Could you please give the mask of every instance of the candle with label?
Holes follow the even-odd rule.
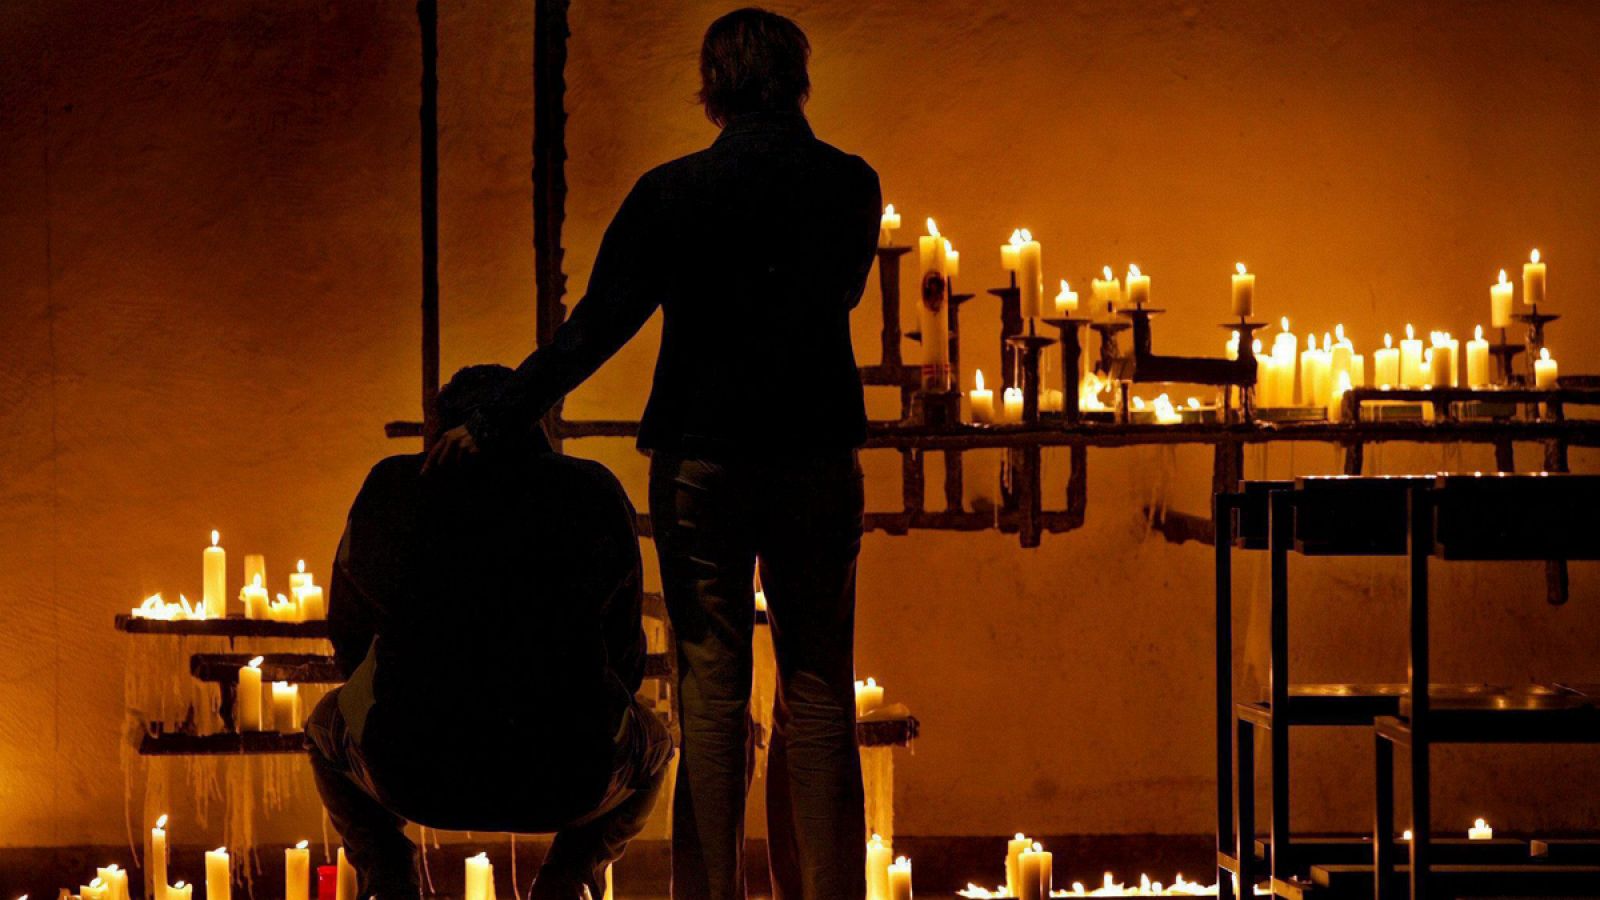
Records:
[[[206,895],[207,900],[231,900],[231,876],[229,854],[224,846],[205,853]]]
[[[1535,248],[1530,255],[1530,262],[1524,264],[1523,269],[1524,304],[1530,306],[1537,306],[1544,303],[1546,299],[1547,273],[1546,263],[1542,262],[1540,252]]]
[[[1502,268],[1499,272],[1499,282],[1490,286],[1491,304],[1491,327],[1500,328],[1510,327],[1512,323],[1513,291],[1513,286],[1507,279],[1506,271]]]
[[[992,424],[995,419],[995,412],[993,391],[985,387],[984,380],[981,370],[975,370],[975,388],[969,392],[969,404],[972,421],[981,424]]]
[[[935,221],[930,217],[926,222],[928,234],[918,238],[919,258],[918,302],[917,307],[921,341],[922,382],[924,387],[943,391],[949,389],[949,326],[947,308],[947,254],[949,245],[940,234]],[[939,290],[931,297],[924,290],[934,275],[939,279]]]
[[[237,711],[236,722],[238,732],[264,731],[262,707],[262,676],[260,667],[264,660],[263,656],[256,656],[246,666],[239,668],[237,694]]]
[[[309,900],[310,884],[310,859],[308,841],[302,840],[293,847],[285,850],[285,900]]]
[[[893,232],[901,227],[901,217],[896,211],[893,204],[887,204],[881,217],[879,247],[887,247],[892,245]]]
[[[1415,337],[1413,326],[1409,322],[1406,327],[1406,338],[1400,342],[1400,385],[1411,387],[1421,387],[1426,381],[1426,374],[1423,368],[1423,342]]]
[[[891,844],[884,841],[880,835],[874,833],[867,844],[866,867],[867,896],[868,900],[889,900],[889,869],[893,861]]]
[[[855,681],[855,696],[856,710],[858,718],[865,716],[882,706],[884,698],[884,688],[876,683],[874,678],[870,677],[863,681]]]
[[[1393,347],[1392,335],[1385,333],[1384,338],[1384,348],[1374,352],[1374,382],[1381,386],[1392,386],[1400,384],[1399,350]]]
[[[226,554],[224,549],[219,546],[220,533],[214,529],[211,533],[211,545],[203,550],[203,606],[206,618],[223,618],[226,614]]]
[[[1232,314],[1242,317],[1247,317],[1253,314],[1253,298],[1255,287],[1256,276],[1248,272],[1244,263],[1238,262],[1236,266],[1236,271],[1231,277],[1232,293],[1230,306]]]
[[[1553,388],[1557,387],[1559,372],[1557,361],[1551,356],[1548,348],[1541,348],[1539,358],[1534,364],[1535,368],[1535,384],[1537,388]]]
[[[1138,265],[1130,264],[1127,276],[1126,287],[1127,296],[1126,300],[1127,304],[1135,308],[1142,308],[1150,301],[1151,283],[1150,276],[1143,274]]]
[[[1468,386],[1472,388],[1481,388],[1490,385],[1489,350],[1488,342],[1483,338],[1483,329],[1481,325],[1475,327],[1474,338],[1467,344],[1466,365]]]

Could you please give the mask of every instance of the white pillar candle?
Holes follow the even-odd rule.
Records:
[[[1091,280],[1092,297],[1095,303],[1094,315],[1098,318],[1106,317],[1124,304],[1121,281],[1114,276],[1110,267],[1106,266],[1102,270],[1103,279],[1095,279]]]
[[[995,414],[993,391],[985,387],[982,371],[978,369],[975,373],[975,388],[968,393],[971,418],[973,422],[981,424],[989,424],[994,422]]]
[[[269,606],[267,618],[272,621],[287,622],[301,622],[300,607],[299,603],[279,593],[275,602]]]
[[[1032,841],[1019,831],[1013,838],[1008,840],[1006,860],[1006,880],[1007,893],[1013,897],[1019,897],[1021,889],[1020,857],[1023,852],[1031,849]]]
[[[1342,339],[1342,326],[1339,327],[1341,333],[1327,350],[1329,361],[1330,383],[1337,383],[1341,374],[1349,377],[1353,362],[1353,345],[1347,340]]]
[[[1338,373],[1329,394],[1327,408],[1328,421],[1337,422],[1343,420],[1343,407],[1344,395],[1350,390],[1352,383],[1348,371]]]
[[[240,592],[240,600],[244,610],[244,614],[247,619],[267,619],[270,603],[270,597],[265,587],[262,574],[256,573],[247,582]]]
[[[1459,387],[1461,366],[1460,341],[1446,331],[1443,344],[1449,355],[1449,383],[1451,387]]]
[[[1401,384],[1400,373],[1399,350],[1394,348],[1391,335],[1386,333],[1384,337],[1385,347],[1374,352],[1374,383],[1381,386],[1392,386]]]
[[[901,227],[901,217],[896,211],[893,204],[887,204],[881,217],[880,228],[879,247],[892,246],[893,232]]]
[[[912,871],[911,862],[904,856],[897,858],[895,862],[891,864],[889,871],[889,900],[913,900],[912,879]]]
[[[950,241],[946,238],[945,243],[945,273],[947,279],[952,280],[959,276],[959,269],[960,255],[958,251],[954,249]]]
[[[1410,387],[1422,386],[1426,380],[1426,375],[1423,369],[1423,342],[1415,337],[1413,326],[1408,323],[1406,327],[1406,338],[1400,342],[1400,377],[1399,384]]]
[[[150,843],[147,856],[146,876],[147,874],[146,897],[155,900],[163,900],[168,890],[168,848],[166,827],[169,816],[162,814],[150,831]]]
[[[1147,305],[1150,299],[1151,285],[1150,276],[1143,274],[1137,265],[1130,264],[1127,279],[1127,294],[1126,301],[1128,305],[1137,308]]]
[[[1513,291],[1513,286],[1507,279],[1506,271],[1503,269],[1499,271],[1499,282],[1490,286],[1491,304],[1491,327],[1500,328],[1510,327],[1512,323]]]
[[[1535,361],[1535,382],[1537,388],[1556,388],[1559,374],[1557,361],[1551,357],[1548,348],[1541,348],[1539,359]]]
[[[299,685],[278,681],[271,684],[273,714],[273,723],[276,730],[283,733],[293,733],[301,730],[299,694]]]
[[[1482,818],[1476,819],[1473,827],[1469,829],[1468,836],[1469,840],[1483,840],[1485,841],[1493,839],[1493,828]]]
[[[220,536],[218,531],[211,531],[211,546],[204,549],[203,556],[203,605],[207,619],[223,618],[226,614],[226,552],[218,545]]]
[[[1048,412],[1059,413],[1064,411],[1064,392],[1058,389],[1048,388],[1041,388],[1039,398],[1039,408],[1041,412]]]
[[[357,886],[357,873],[346,857],[345,847],[340,846],[337,851],[336,900],[356,900]]]
[[[1282,331],[1275,337],[1271,355],[1273,359],[1273,374],[1277,382],[1272,392],[1276,406],[1288,407],[1294,405],[1297,342],[1290,329],[1288,317],[1280,319]]]
[[[1364,387],[1366,384],[1365,367],[1365,355],[1357,353],[1352,355],[1350,373],[1353,387]]]
[[[231,900],[231,878],[229,854],[225,848],[220,847],[215,850],[205,852],[206,896],[207,900]]]
[[[1016,271],[1019,263],[1019,248],[1022,242],[1021,229],[1015,229],[1006,243],[1002,244],[1000,248],[1002,270],[1007,271]]]
[[[1258,339],[1253,342],[1253,350],[1257,364],[1257,374],[1255,403],[1257,407],[1264,408],[1282,405],[1276,394],[1276,385],[1279,380],[1275,371],[1275,362],[1272,356],[1261,353],[1262,342]]]
[[[297,571],[290,574],[289,579],[290,590],[292,591],[297,588],[312,586],[314,582],[312,573],[306,571],[304,559],[297,561]]]
[[[1018,247],[1018,257],[1017,280],[1019,290],[1021,314],[1025,317],[1038,317],[1044,315],[1043,301],[1042,246],[1039,241],[1035,240],[1027,229],[1021,229],[1022,242]]]
[[[1053,869],[1052,855],[1042,849],[1041,845],[1035,842],[1019,855],[1020,892],[1013,895],[1024,900],[1049,900],[1051,892]]]
[[[1449,387],[1451,380],[1451,366],[1452,356],[1445,333],[1436,331],[1430,334],[1430,345],[1426,355],[1428,366],[1428,384],[1434,387]]]
[[[260,668],[264,658],[258,655],[245,666],[239,669],[236,697],[236,725],[239,732],[252,732],[264,730],[263,720],[262,675]]]
[[[1240,344],[1241,336],[1239,330],[1233,330],[1230,337],[1225,343],[1225,358],[1230,361],[1238,360],[1239,356]],[[1256,346],[1256,351],[1259,355],[1260,349],[1259,339],[1257,339]]]
[[[1535,248],[1531,253],[1529,262],[1524,264],[1523,269],[1524,305],[1537,306],[1544,303],[1546,299],[1547,272],[1545,263],[1541,261],[1540,252]]]
[[[166,900],[192,900],[193,892],[193,886],[181,880],[174,885],[165,889],[165,895]]]
[[[1055,315],[1062,318],[1069,317],[1077,312],[1079,304],[1078,294],[1071,289],[1066,279],[1061,279],[1059,291],[1055,298]]]
[[[855,681],[855,692],[856,710],[858,718],[867,715],[880,707],[884,699],[884,688],[876,683],[874,678],[870,677],[864,681]]]
[[[97,869],[97,877],[107,888],[107,900],[130,900],[128,884],[128,873],[115,864]]]
[[[1481,325],[1475,327],[1474,338],[1467,344],[1466,365],[1468,387],[1481,388],[1490,385],[1489,350],[1488,342],[1483,338],[1483,329]]]
[[[465,861],[465,879],[464,900],[490,900],[493,891],[492,882],[492,867],[485,854],[481,852]]]
[[[300,621],[318,621],[326,618],[326,604],[323,590],[320,586],[312,585],[295,589],[295,597],[298,607]]]
[[[892,844],[884,841],[881,836],[875,833],[871,837],[867,845],[866,868],[867,896],[868,900],[889,900],[889,869],[892,863]]]
[[[1012,423],[1022,422],[1023,416],[1023,395],[1021,390],[1018,386],[1004,389],[1003,396],[1003,410],[1002,421]]]
[[[302,840],[295,846],[285,850],[285,900],[309,900],[311,871],[308,841]]]
[[[1318,353],[1316,346],[1316,339],[1314,334],[1308,334],[1306,338],[1306,349],[1301,352],[1299,359],[1300,381],[1299,402],[1301,406],[1310,406],[1315,404],[1316,387],[1314,366]]]
[[[244,573],[243,582],[247,585],[255,583],[258,578],[263,586],[266,582],[266,575],[264,555],[260,554],[247,554],[244,559]]]
[[[1247,317],[1253,314],[1253,298],[1255,287],[1256,276],[1248,272],[1244,263],[1240,262],[1236,264],[1236,272],[1231,277],[1232,292],[1230,309],[1233,315]]]
[[[1331,395],[1333,380],[1331,363],[1333,342],[1331,336],[1325,332],[1322,347],[1315,356],[1313,360],[1313,372],[1315,379],[1315,405],[1323,407],[1327,406]]]

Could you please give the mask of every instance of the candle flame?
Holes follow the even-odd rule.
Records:
[[[218,530],[211,530],[211,546],[215,547],[218,546],[220,536]]]
[[[1307,334],[1307,351],[1313,351],[1316,349],[1316,338],[1314,334]]]
[[[155,829],[163,829],[166,827],[168,820],[168,814],[162,814],[158,819],[155,825]]]
[[[1475,340],[1483,340],[1483,329],[1481,325],[1475,325]]]
[[[1499,272],[1499,284],[1507,284],[1507,277],[1506,270],[1502,269]]]
[[[984,379],[980,368],[975,372],[975,390],[980,391],[984,390]]]
[[[1261,339],[1258,338],[1253,340],[1253,352],[1259,355],[1263,349],[1263,345]]]
[[[1408,323],[1406,326],[1406,339],[1411,340],[1415,339],[1414,330],[1412,324]]]
[[[213,852],[220,855],[226,855],[226,846],[220,846]]]
[[[1032,842],[1032,852],[1039,853],[1037,852],[1042,852],[1043,849],[1040,843],[1036,842]]]
[[[253,587],[259,589],[263,586],[261,573],[258,573],[253,576]]]
[[[297,561],[297,572],[303,574],[305,571],[305,563],[303,559]]]
[[[1340,323],[1336,324],[1335,333],[1336,339],[1340,342],[1345,342],[1345,332],[1342,323]]]
[[[926,225],[928,236],[935,237],[939,237],[941,236],[934,219],[932,217],[928,217],[926,221]]]
[[[1020,243],[1026,243],[1031,242],[1034,240],[1030,230],[1026,228],[1022,228],[1019,233],[1021,239]]]
[[[1192,397],[1192,396],[1187,399],[1187,404],[1190,409],[1200,409],[1200,402],[1197,397]]]
[[[264,656],[258,655],[249,661],[248,668],[259,669],[264,661]]]
[[[884,216],[892,216],[896,215],[896,212],[894,204],[890,203],[885,206],[884,211]]]
[[[1111,269],[1109,266],[1104,266],[1103,269],[1104,279],[1108,281],[1115,280]]]
[[[1486,827],[1487,823],[1485,819],[1481,818],[1477,818],[1474,823],[1474,827],[1478,829],[1482,829]],[[1537,251],[1534,252],[1537,254]]]
[[[894,865],[902,867],[906,867],[910,865],[910,862],[908,858],[904,856],[897,856]]]
[[[1541,255],[1539,250],[1536,248],[1531,251],[1530,258],[1531,262],[1535,264],[1539,263],[1541,260]]]
[[[309,842],[306,840],[301,840],[295,845],[295,849],[304,850],[309,847]]]
[[[1067,279],[1060,279],[1060,294],[1065,295],[1071,292],[1069,283]]]
[[[1385,349],[1392,348],[1392,337],[1390,333],[1385,333],[1384,337]]]
[[[1285,316],[1281,318],[1281,328],[1283,332],[1289,332],[1290,328],[1289,318]]]
[[[1247,274],[1247,270],[1246,265],[1242,262],[1236,262],[1236,268],[1237,274],[1242,275]]]
[[[1412,840],[1413,834],[1412,829],[1405,829],[1403,832],[1402,839],[1408,841]]]
[[[104,886],[103,878],[97,877],[90,882],[89,887],[95,888],[99,888]]]
[[[1130,263],[1129,268],[1129,276],[1130,278],[1140,277],[1142,274],[1138,266]]]
[[[1540,353],[1540,361],[1550,361],[1550,356],[1548,348],[1541,348]]]

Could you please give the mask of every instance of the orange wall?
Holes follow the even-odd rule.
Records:
[[[114,3],[16,3],[0,23],[0,390],[0,846],[120,841],[122,640],[109,619],[155,589],[198,594],[197,550],[215,526],[236,555],[260,549],[275,567],[300,555],[326,573],[346,503],[375,458],[413,445],[384,440],[380,423],[417,413],[416,27],[407,3]],[[1600,112],[1600,15],[1582,3],[901,2],[787,4],[815,43],[813,121],[820,135],[871,160],[909,227],[931,213],[964,254],[962,286],[999,284],[995,245],[1020,224],[1044,240],[1047,275],[1082,282],[1101,265],[1137,262],[1155,278],[1159,350],[1220,353],[1227,272],[1238,258],[1260,273],[1259,308],[1322,332],[1341,320],[1365,349],[1410,321],[1463,334],[1487,317],[1486,285],[1537,245],[1552,266],[1553,345],[1567,373],[1600,369],[1591,286],[1600,284],[1600,179],[1590,126]],[[1151,538],[1139,509],[1164,489],[1179,509],[1203,511],[1210,457],[1195,449],[1092,452],[1088,525],[1027,552],[1000,534],[868,537],[862,564],[860,664],[923,717],[926,736],[900,763],[900,830],[918,834],[1208,830],[1210,819],[1209,549]],[[447,4],[441,37],[443,364],[516,360],[529,349],[533,325],[529,185],[531,4]],[[577,2],[571,19],[568,258],[573,288],[581,291],[600,232],[634,177],[655,163],[706,144],[714,134],[692,103],[698,35],[726,3]],[[1441,606],[1442,677],[1600,679],[1594,573],[1577,571],[1571,605],[1547,608],[1536,566],[1451,573]],[[1398,677],[1403,666],[1398,565],[1300,566],[1295,577],[1304,677]],[[1581,752],[1444,753],[1439,816],[1451,827],[1487,813],[1502,828],[1596,825],[1600,801],[1562,787],[1600,774]],[[1368,822],[1365,736],[1296,737],[1307,826],[1361,828]],[[631,417],[640,411],[658,334],[654,323],[568,403],[573,417]],[[1368,457],[1377,471],[1489,466],[1488,453],[1389,448]],[[968,364],[994,368],[995,307],[977,300],[966,311]],[[1328,471],[1330,450],[1252,452],[1251,474]],[[639,497],[645,463],[622,441],[576,446],[614,466]],[[1264,570],[1243,563],[1241,629],[1260,645]],[[898,498],[893,457],[868,461],[875,507]],[[306,803],[276,817],[265,836],[304,833],[316,820]],[[870,296],[857,319],[862,361],[876,361],[876,310]],[[973,459],[968,480],[984,483],[995,463]]]

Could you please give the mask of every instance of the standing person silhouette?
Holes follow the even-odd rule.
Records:
[[[752,577],[759,560],[777,655],[778,684],[768,776],[769,843],[775,893],[784,899],[847,900],[864,896],[864,813],[853,699],[855,572],[863,525],[862,481],[856,451],[865,438],[866,415],[848,327],[874,258],[881,203],[877,175],[864,161],[817,140],[802,112],[810,91],[807,38],[793,20],[748,7],[712,22],[701,45],[701,102],[721,133],[709,148],[659,166],[638,180],[604,235],[585,296],[548,345],[529,356],[497,396],[435,444],[429,463],[440,466],[523,433],[632,337],[659,305],[664,317],[661,347],[637,445],[651,454],[649,502],[665,597],[676,635],[682,744],[674,808],[673,893],[678,900],[724,900],[745,895],[743,840],[754,612]]]

